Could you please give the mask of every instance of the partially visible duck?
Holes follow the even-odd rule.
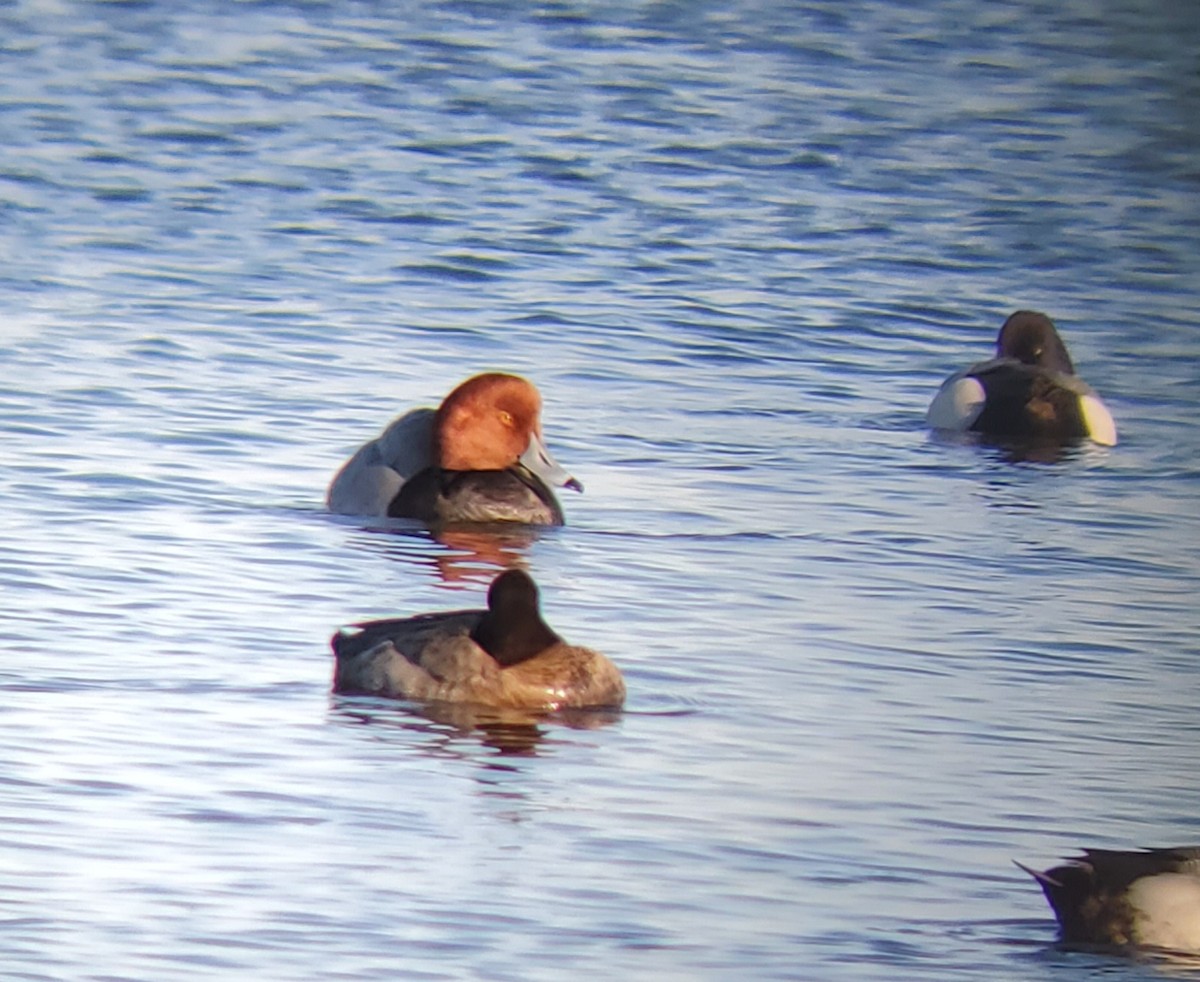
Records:
[[[934,429],[975,432],[998,439],[1061,442],[1084,438],[1109,447],[1117,442],[1116,426],[1111,415],[1094,391],[1075,375],[1072,361],[1051,320],[1042,313],[1020,310],[1009,317],[998,334],[995,359],[977,363],[945,381],[927,411],[927,422]]]
[[[1063,942],[1162,948],[1181,952],[1200,953],[1200,846],[1130,850],[1083,849],[1083,855],[1042,873],[1017,864],[1037,880],[1056,915]]]
[[[563,525],[563,513],[551,487],[560,486],[582,491],[582,485],[556,462],[542,443],[541,398],[535,386],[523,377],[500,373],[485,373],[468,379],[452,391],[437,410],[418,408],[393,421],[378,438],[362,446],[336,474],[327,492],[326,505],[334,513],[415,518],[432,525],[463,523],[514,522],[541,525]]]
[[[513,569],[499,574],[488,589],[488,610],[465,610],[367,622],[344,628],[331,640],[336,659],[333,690],[344,693],[363,693],[426,701],[468,703],[506,709],[546,710],[621,706],[625,696],[625,684],[618,668],[601,653],[566,643],[541,618],[537,585],[527,573]]]

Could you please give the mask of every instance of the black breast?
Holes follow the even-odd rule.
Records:
[[[428,467],[405,483],[388,508],[388,516],[412,518],[431,524],[508,522],[558,526],[564,523],[561,507],[552,492],[539,480],[522,469],[491,471],[450,471]]]

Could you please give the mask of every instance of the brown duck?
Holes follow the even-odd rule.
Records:
[[[474,704],[500,708],[553,711],[560,708],[619,707],[625,698],[625,685],[620,671],[607,657],[593,650],[568,644],[544,622],[540,614],[538,589],[532,578],[521,570],[508,570],[496,577],[488,590],[488,610],[451,611],[360,623],[342,629],[331,639],[335,657],[334,691],[345,693],[364,693],[416,700]]]

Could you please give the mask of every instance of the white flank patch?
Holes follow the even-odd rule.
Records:
[[[1135,924],[1136,941],[1142,945],[1160,947],[1185,952],[1200,952],[1200,877],[1181,873],[1165,873],[1138,879],[1129,887],[1129,901],[1140,915]]]
[[[935,429],[962,431],[968,429],[980,415],[986,399],[985,391],[981,383],[971,376],[956,375],[946,381],[935,396],[927,411],[927,424]]]
[[[1085,394],[1080,397],[1081,411],[1090,437],[1094,442],[1106,446],[1114,446],[1117,442],[1117,436],[1115,423],[1110,413],[1098,397],[1092,394]]]

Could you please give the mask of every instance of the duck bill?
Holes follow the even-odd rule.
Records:
[[[518,459],[519,463],[548,486],[559,486],[582,492],[583,488],[582,484],[568,473],[551,455],[536,434],[531,434],[528,446]]]

